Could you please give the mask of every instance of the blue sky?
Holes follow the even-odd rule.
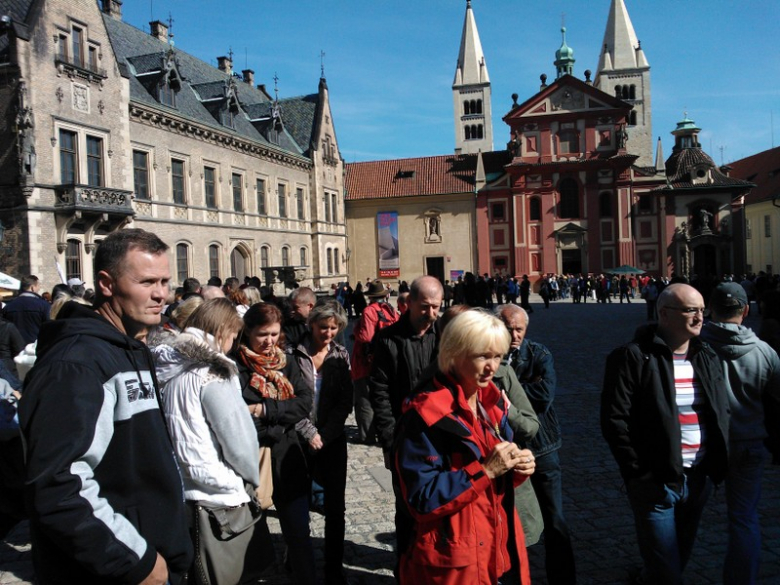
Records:
[[[320,71],[320,51],[325,51],[324,61],[339,146],[347,162],[448,154],[454,150],[452,85],[466,4],[465,0],[290,0],[283,2],[262,0],[124,0],[123,20],[148,32],[148,21],[172,16],[176,46],[212,64],[232,47],[235,69],[253,68],[257,82],[272,88],[277,73],[281,98],[316,92]],[[780,144],[780,52],[775,28],[780,20],[780,2],[773,0],[626,0],[628,11],[651,68],[653,133],[662,138],[665,156],[669,156],[674,141],[670,133],[686,111],[701,129],[701,144],[717,163],[736,160]],[[472,0],[473,6],[492,84],[494,148],[502,148],[509,138],[508,128],[500,119],[511,107],[513,92],[522,102],[538,92],[541,72],[555,78],[554,55],[561,42],[560,23],[565,18],[568,45],[575,50],[575,75],[584,79],[584,69],[595,71],[611,0]]]

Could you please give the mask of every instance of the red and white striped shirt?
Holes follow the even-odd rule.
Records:
[[[703,394],[696,378],[691,362],[687,360],[685,354],[674,354],[673,358],[676,401],[681,432],[681,447],[683,466],[687,468],[692,466],[701,460],[705,454],[704,443],[704,429],[699,420],[699,413],[704,400]]]

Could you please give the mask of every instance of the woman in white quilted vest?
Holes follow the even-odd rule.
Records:
[[[170,345],[164,344],[153,348],[166,420],[182,475],[186,499],[192,514],[191,524],[196,556],[190,575],[196,583],[223,584],[244,582],[247,578],[258,573],[274,560],[266,522],[256,522],[262,514],[251,495],[259,484],[259,447],[253,422],[242,398],[236,365],[227,355],[244,324],[232,303],[223,297],[206,301],[189,316],[182,331]],[[240,532],[237,537],[229,532]]]

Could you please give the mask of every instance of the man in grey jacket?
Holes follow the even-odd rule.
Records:
[[[729,440],[729,467],[726,482],[726,495],[728,511],[728,546],[724,571],[724,584],[754,584],[758,579],[761,535],[758,513],[762,475],[767,456],[764,441],[767,437],[764,413],[764,400],[780,400],[780,359],[775,351],[741,323],[750,314],[748,297],[741,285],[731,282],[719,284],[712,293],[709,306],[713,318],[703,326],[701,338],[711,345],[723,362],[725,376],[728,381],[728,396],[731,410]]]

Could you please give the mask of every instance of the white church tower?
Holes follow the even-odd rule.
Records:
[[[596,87],[633,105],[627,129],[628,138],[627,147],[629,153],[640,156],[636,163],[639,166],[654,166],[653,147],[650,72],[650,67],[636,35],[623,0],[612,0],[597,70],[594,81]]]
[[[464,154],[493,151],[493,136],[491,106],[491,87],[487,67],[482,49],[470,0],[467,0],[467,4],[456,71],[453,86],[455,134],[455,153]]]

